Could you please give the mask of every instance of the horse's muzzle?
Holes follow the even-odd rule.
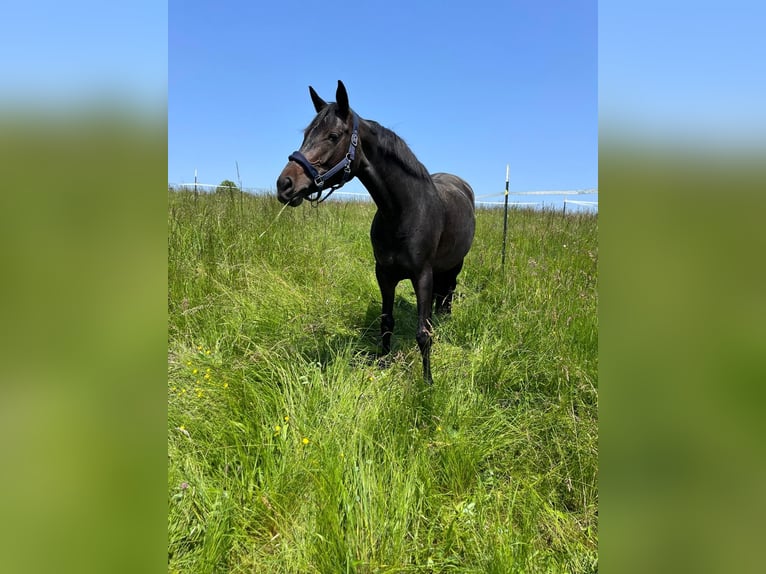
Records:
[[[277,181],[277,197],[280,202],[295,207],[299,205],[303,202],[303,194],[296,190],[293,178],[285,173],[287,167],[279,177]]]
[[[289,204],[292,206],[298,206],[303,199],[295,193],[292,181],[289,177],[280,177],[277,182],[277,197],[281,204]]]

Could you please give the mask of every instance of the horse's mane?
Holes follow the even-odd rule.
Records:
[[[365,120],[377,137],[377,141],[382,152],[387,159],[398,164],[409,174],[420,179],[430,181],[431,179],[429,172],[425,167],[416,157],[404,140],[391,130],[382,126],[376,122],[371,120]]]
[[[393,131],[372,120],[364,120],[377,139],[378,146],[384,157],[388,160],[398,164],[405,172],[419,179],[429,181],[431,180],[430,174],[423,164],[419,161],[404,140]],[[332,114],[336,112],[337,104],[333,102],[320,111],[304,131],[307,136],[314,127],[322,124]]]

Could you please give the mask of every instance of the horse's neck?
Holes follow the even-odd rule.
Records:
[[[357,176],[368,192],[380,211],[389,216],[398,216],[405,207],[406,197],[399,197],[405,194],[397,193],[397,191],[405,188],[401,185],[397,185],[398,178],[388,170],[383,169],[371,163],[364,166]]]
[[[368,191],[379,209],[385,214],[395,217],[400,216],[402,212],[411,208],[418,195],[426,194],[428,188],[432,187],[430,180],[425,181],[411,173],[396,161],[391,161],[377,139],[371,131],[367,130],[366,137],[362,139],[363,155],[361,169],[356,175]],[[417,194],[412,192],[418,190]]]

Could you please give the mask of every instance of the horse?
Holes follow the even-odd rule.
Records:
[[[472,243],[475,229],[474,194],[470,185],[459,177],[446,173],[430,174],[398,135],[374,121],[363,119],[349,107],[349,98],[344,84],[338,80],[335,102],[325,102],[310,85],[310,95],[317,114],[305,130],[302,146],[288,157],[288,162],[277,179],[277,198],[283,204],[296,207],[306,199],[315,206],[327,199],[331,193],[355,177],[364,185],[377,207],[371,226],[370,235],[375,261],[375,272],[382,299],[382,311],[380,325],[382,356],[389,354],[394,324],[393,307],[396,287],[400,281],[410,279],[417,299],[418,325],[415,337],[421,354],[424,381],[428,386],[433,383],[430,360],[432,337],[432,311],[435,301],[436,313],[450,314],[459,272]]]

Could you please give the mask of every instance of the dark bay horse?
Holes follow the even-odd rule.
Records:
[[[410,279],[417,298],[418,322],[416,338],[422,357],[424,380],[432,384],[430,364],[431,330],[431,314],[435,300],[437,312],[450,313],[457,278],[473,240],[475,226],[473,190],[468,183],[456,176],[444,173],[429,174],[402,139],[376,122],[360,118],[350,107],[346,87],[339,80],[335,102],[327,103],[309,86],[309,90],[317,115],[306,129],[300,150],[290,155],[289,161],[277,180],[278,200],[283,203],[298,207],[305,198],[314,203],[322,202],[336,189],[357,176],[377,206],[370,233],[376,264],[375,271],[382,297],[381,333],[383,355],[389,353],[394,323],[393,311],[395,288],[401,280]]]

